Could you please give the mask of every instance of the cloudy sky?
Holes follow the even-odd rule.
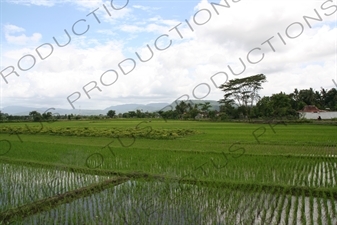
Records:
[[[1,0],[1,101],[0,108],[15,105],[38,107],[101,109],[117,104],[140,103],[172,102],[177,99],[195,99],[218,100],[223,97],[223,92],[215,87],[231,79],[240,78],[261,73],[265,74],[268,82],[263,85],[262,95],[269,95],[283,91],[290,94],[295,88],[304,89],[311,87],[315,90],[335,88],[332,78],[337,82],[337,1],[329,0],[318,1],[280,0],[223,1],[190,0],[186,1],[168,0],[163,1],[121,0]]]

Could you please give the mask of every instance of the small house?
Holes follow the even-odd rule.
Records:
[[[303,110],[298,111],[300,118],[311,119],[330,119],[337,118],[337,112],[335,111],[330,111],[322,110],[318,109],[315,105],[308,105],[304,107]]]

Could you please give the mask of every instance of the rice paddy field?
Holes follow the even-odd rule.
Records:
[[[50,123],[0,123],[0,224],[256,224],[337,224],[337,124],[332,122],[328,124],[316,123],[309,124],[273,123],[231,123],[199,121],[112,119],[92,121],[58,121]]]

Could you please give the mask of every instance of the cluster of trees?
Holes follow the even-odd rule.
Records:
[[[142,110],[130,111],[123,113],[116,114],[115,110],[109,110],[107,113],[107,117],[110,118],[155,118],[159,116],[159,114],[155,112],[147,112],[149,111],[143,112]]]
[[[219,112],[216,110],[211,110],[212,106],[211,106],[210,102],[207,102],[196,104],[191,101],[185,102],[186,101],[181,101],[180,103],[176,105],[174,110],[164,111],[159,111],[159,115],[164,118],[167,119],[187,119],[206,118],[215,119],[218,115]]]
[[[266,77],[262,74],[257,75],[240,79],[231,80],[220,87],[225,93],[224,98],[218,102],[223,103],[220,111],[225,114],[228,118],[236,119],[243,118],[264,118],[277,117],[298,118],[298,111],[303,109],[307,105],[314,105],[320,109],[333,111],[337,110],[337,90],[334,88],[327,90],[323,88],[319,91],[315,91],[311,88],[301,90],[295,89],[293,93],[287,94],[283,92],[270,96],[266,96],[261,98],[258,94],[258,90],[262,89],[262,83],[266,82]]]
[[[0,122],[5,121],[25,121],[29,120],[30,117],[28,116],[23,116],[9,115],[8,113],[4,113],[0,111]]]
[[[105,115],[102,114],[98,115],[79,115],[69,114],[61,115],[57,113],[53,114],[51,112],[43,113],[42,114],[36,111],[32,111],[27,115],[10,115],[6,113],[2,113],[0,110],[0,122],[7,121],[28,121],[41,122],[59,120],[97,120],[111,118],[155,118],[159,117],[159,114],[155,112],[151,113],[152,112],[142,112],[141,110],[131,111],[125,113],[121,113],[117,114],[114,110],[109,110],[107,114]]]
[[[251,113],[253,108],[256,103],[260,98],[258,92],[262,87],[262,83],[266,82],[266,77],[262,74],[257,75],[240,79],[231,80],[224,84],[219,87],[225,92],[224,98],[219,100],[221,104],[219,111],[214,110],[210,110],[211,106],[208,102],[201,104],[194,104],[182,102],[175,107],[175,110],[172,110],[164,112],[159,112],[162,117],[169,119],[185,119],[208,118],[212,120],[221,120],[232,119],[247,118]]]
[[[328,90],[321,88],[321,91],[315,91],[311,88],[301,90],[295,89],[293,93],[287,94],[282,92],[271,96],[267,96],[262,98],[256,105],[252,113],[252,116],[259,117],[285,116],[296,116],[298,111],[303,109],[307,105],[314,105],[318,108],[322,110],[333,111],[337,111],[337,90],[334,88]]]
[[[220,87],[224,93],[224,98],[219,100],[220,106],[220,110],[210,110],[211,106],[208,102],[201,104],[194,104],[190,102],[180,102],[175,108],[175,110],[165,111],[166,112],[160,111],[159,113],[163,118],[172,119],[186,119],[207,118],[213,120],[242,119],[276,118],[298,119],[298,111],[302,110],[307,105],[314,105],[320,109],[330,111],[337,111],[337,90],[334,88],[327,90],[323,88],[319,91],[315,91],[311,88],[301,90],[295,89],[293,93],[288,94],[281,92],[270,96],[260,97],[259,92],[262,88],[262,84],[266,82],[266,78],[264,74],[259,74],[252,76],[238,79],[230,80],[225,84],[221,85]]]
[[[2,113],[0,110],[0,122],[9,121],[7,122],[14,121],[25,121],[42,122],[60,120],[78,120],[83,118],[86,117],[90,119],[99,119],[102,117],[100,116],[84,116],[71,114],[67,115],[68,114],[62,115],[57,113],[53,114],[51,113],[53,112],[40,113],[36,111],[33,111],[29,112],[29,115],[10,115],[7,113]]]
[[[275,118],[279,117],[298,118],[298,111],[303,109],[307,105],[314,105],[320,109],[325,110],[337,111],[337,90],[334,88],[327,90],[323,88],[319,91],[315,91],[311,88],[301,90],[295,89],[293,93],[287,94],[282,92],[269,96],[265,96],[261,98],[258,92],[262,89],[262,84],[266,82],[266,77],[262,74],[252,76],[238,79],[230,80],[226,83],[220,86],[224,93],[224,98],[219,100],[220,106],[220,110],[211,110],[212,107],[210,102],[198,103],[189,102],[182,101],[177,103],[174,110],[154,112],[143,112],[142,110],[130,111],[123,113],[116,114],[115,110],[109,110],[106,115],[93,116],[67,115],[54,115],[50,112],[41,114],[36,111],[29,112],[29,116],[16,116],[5,114],[0,111],[0,121],[28,120],[37,122],[54,120],[59,119],[66,119],[70,120],[77,119],[95,119],[118,118],[155,118],[162,117],[166,119],[192,119],[205,118],[213,120],[242,119],[265,118]]]
[[[0,110],[0,121],[27,121],[31,120],[35,122],[48,121],[49,121],[62,118],[61,117],[59,114],[57,117],[53,116],[51,112],[42,113],[42,114],[36,111],[31,111],[28,116],[10,115],[6,113],[2,113]]]

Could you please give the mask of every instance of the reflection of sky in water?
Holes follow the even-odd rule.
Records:
[[[325,224],[329,215],[333,224],[337,222],[336,218],[331,217],[332,208],[332,204],[337,205],[337,201],[324,200],[320,198],[313,198],[311,203],[310,198],[301,196],[297,197],[288,195],[273,195],[261,190],[257,191],[247,191],[199,187],[188,185],[179,185],[178,183],[140,182],[132,182],[130,181],[125,183],[81,199],[76,200],[70,203],[59,206],[52,210],[25,219],[24,222],[31,224],[49,223],[62,224],[284,224],[301,223],[301,218],[305,217],[307,222],[315,224],[319,219]],[[288,205],[290,208],[287,221],[286,213]],[[279,213],[281,222],[277,222]],[[323,205],[327,206],[326,210]],[[301,207],[305,207],[304,211]]]
[[[1,193],[0,210],[1,211],[7,208],[11,208],[20,205],[29,203],[41,199],[69,191],[108,179],[109,178],[95,175],[89,175],[64,171],[27,167],[18,165],[2,164],[0,162],[0,174],[4,174],[4,176],[0,176],[0,189]]]

